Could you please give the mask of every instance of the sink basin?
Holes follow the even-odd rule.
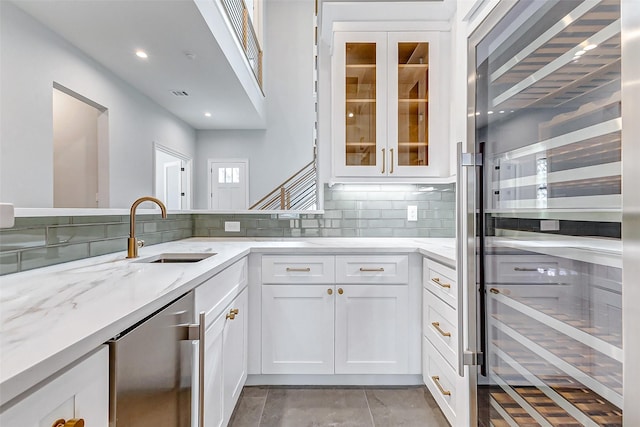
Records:
[[[216,253],[165,253],[146,258],[135,261],[133,262],[142,263],[193,263],[201,261],[210,257],[216,255]]]

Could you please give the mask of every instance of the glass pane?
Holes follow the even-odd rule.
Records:
[[[225,168],[219,168],[218,171],[218,183],[225,183]]]
[[[225,183],[232,183],[232,168],[225,168]]]
[[[398,164],[402,166],[428,166],[428,101],[429,47],[428,43],[403,43],[398,43]]]
[[[239,183],[239,168],[235,167],[237,168],[233,168],[233,183]]]
[[[622,426],[623,372],[621,236],[621,150],[620,9],[618,0],[591,2],[576,0],[518,2],[476,48],[476,139],[484,153],[484,232],[482,290],[486,375],[479,379],[478,400],[481,426],[504,425]]]
[[[346,164],[352,166],[375,166],[376,162],[376,43],[346,43],[346,79],[345,84],[346,92],[345,109],[346,115],[345,119],[346,127]]]

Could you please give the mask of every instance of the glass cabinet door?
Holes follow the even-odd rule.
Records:
[[[376,43],[358,42],[347,42],[346,46],[345,59],[345,129],[346,166],[375,166],[376,162],[376,66]]]
[[[429,101],[428,97],[429,91],[429,43],[409,42],[398,42],[397,68],[398,76],[397,82],[398,92],[397,106],[398,140],[397,165],[402,166],[428,166],[428,147],[429,137],[428,133]],[[393,155],[393,147],[391,151]]]

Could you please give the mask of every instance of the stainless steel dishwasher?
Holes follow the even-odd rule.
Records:
[[[198,359],[198,349],[199,325],[194,325],[194,297],[192,292],[165,307],[153,315],[119,335],[110,342],[110,427],[190,427],[197,424],[197,416],[192,425],[192,414],[196,414],[199,405],[192,401],[197,392],[192,392],[192,388],[198,385],[198,380],[193,378],[194,366]]]

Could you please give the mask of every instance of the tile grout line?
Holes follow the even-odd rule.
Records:
[[[375,422],[371,408],[369,402],[368,397],[366,393],[366,389],[362,388],[363,391],[366,403],[367,403],[367,407],[369,411],[372,423],[372,427],[375,427]]]

